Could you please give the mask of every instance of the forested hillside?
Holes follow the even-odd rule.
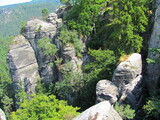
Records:
[[[0,8],[0,29],[1,33],[0,34],[3,36],[10,36],[19,34],[21,28],[23,23],[26,23],[27,20],[38,18],[38,19],[42,19],[42,9],[44,8],[48,9],[48,12],[54,12],[56,9],[58,3],[54,2],[56,3],[50,1],[50,2],[43,1],[37,2],[39,1],[33,1],[33,3],[20,5],[13,6],[3,7]],[[37,3],[34,3],[35,2]]]

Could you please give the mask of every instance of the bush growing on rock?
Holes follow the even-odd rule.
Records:
[[[79,39],[78,32],[75,30],[70,30],[70,31],[66,28],[62,28],[59,36],[58,39],[62,41],[63,45],[64,48],[66,44],[72,44],[74,47],[76,51],[76,55],[81,57],[81,53],[83,46],[81,40]]]
[[[44,54],[45,55],[49,55],[50,57],[54,57],[58,50],[56,47],[56,45],[51,43],[51,39],[47,37],[45,37],[43,38],[39,40],[38,39],[38,44],[39,46],[42,50]]]

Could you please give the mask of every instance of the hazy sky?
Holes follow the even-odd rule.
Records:
[[[33,0],[0,0],[0,6],[2,6],[14,4],[20,3],[29,2]]]

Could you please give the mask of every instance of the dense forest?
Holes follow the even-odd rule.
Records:
[[[106,79],[111,80],[116,67],[120,62],[124,61],[133,53],[137,52],[142,54],[143,58],[143,64],[147,64],[146,59],[147,59],[148,63],[157,63],[157,61],[147,58],[148,47],[147,44],[149,38],[153,23],[152,19],[154,11],[154,1],[150,0],[131,0],[133,1],[125,0],[68,0],[60,0],[66,12],[63,16],[63,24],[59,30],[56,40],[60,40],[60,49],[55,45],[53,40],[47,37],[37,40],[38,47],[43,53],[43,54],[51,59],[49,65],[57,70],[62,71],[61,74],[62,80],[46,84],[42,78],[37,82],[36,93],[30,95],[26,93],[23,87],[17,91],[16,97],[14,96],[12,83],[6,57],[9,50],[9,45],[14,43],[12,35],[23,34],[25,25],[27,20],[31,20],[37,18],[42,19],[50,13],[54,11],[56,6],[50,3],[28,4],[15,7],[0,9],[0,11],[6,11],[4,12],[0,12],[0,34],[4,37],[0,37],[0,90],[0,99],[1,109],[5,112],[6,116],[9,120],[46,120],[50,119],[57,120],[71,120],[82,112],[95,104],[96,96],[96,85],[99,80]],[[124,120],[132,119],[141,120],[160,120],[160,101],[156,90],[154,94],[148,94],[147,89],[144,93],[145,98],[141,107],[137,110],[133,110],[130,105],[124,104],[120,105],[117,103],[113,106]],[[64,49],[68,46],[73,47],[75,51],[75,56],[80,59],[83,59],[85,53],[89,56],[89,60],[84,64],[77,64],[79,71],[74,71],[73,66],[70,61],[65,61],[61,55],[61,49]],[[157,54],[159,53],[159,49],[149,49]],[[41,26],[35,31],[40,34],[42,26]],[[19,108],[14,107],[18,104]],[[85,42],[86,48],[83,47]]]

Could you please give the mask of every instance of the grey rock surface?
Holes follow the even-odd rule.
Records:
[[[159,62],[155,64],[149,63],[147,67],[147,75],[145,79],[145,82],[148,88],[150,94],[154,94],[156,90],[160,88],[160,62]],[[153,25],[151,37],[148,43],[148,48],[159,48],[160,46],[160,0],[156,0],[156,5],[155,3],[156,8],[154,9],[156,9],[154,17],[154,25]],[[149,51],[148,53],[148,57],[147,58],[153,59],[153,60],[158,58],[158,59],[160,58],[160,54],[156,54],[152,52]]]
[[[22,35],[18,35],[20,36],[15,37],[12,44],[10,45],[10,49],[7,56],[8,63],[10,70],[11,77],[13,81],[13,85],[15,93],[23,86],[26,92],[26,93],[30,94],[35,92],[36,83],[39,78],[38,67],[38,66],[35,55],[34,51],[30,45],[30,44]]]
[[[101,80],[97,83],[96,88],[96,93],[97,97],[96,102],[97,103],[104,101],[108,101],[112,104],[116,102],[117,100],[118,95],[119,95],[117,86],[112,83],[111,81],[107,80]]]
[[[140,75],[142,71],[142,64],[141,55],[137,53],[133,53],[126,61],[120,63],[117,67],[115,71],[112,79],[113,83],[115,83],[118,87],[122,87],[127,84],[128,84],[133,81],[136,77]]]
[[[122,120],[122,119],[118,113],[116,112],[108,101],[102,101],[104,102],[100,102],[100,103],[93,106],[89,108],[83,112],[77,117],[72,120]]]
[[[67,44],[63,50],[62,53],[62,57],[65,63],[68,62],[70,62],[73,68],[72,67],[73,71],[77,72],[81,72],[81,68],[83,61],[82,59],[76,56],[76,52],[74,47],[69,44]]]
[[[119,64],[115,71],[113,76],[112,81],[118,87],[119,93],[119,99],[121,102],[125,102],[124,101],[131,105],[134,109],[137,109],[139,106],[143,97],[143,88],[141,72],[142,72],[142,64],[141,55],[137,53],[133,53],[127,60]]]
[[[59,29],[59,25],[63,23],[62,22],[60,19],[58,19],[56,14],[54,13],[50,13],[48,19],[47,17],[47,21],[44,21],[36,19],[27,22],[27,23],[24,29],[23,34],[29,41],[31,45],[35,52],[37,61],[39,66],[39,72],[41,77],[46,83],[50,83],[52,81],[56,81],[58,77],[57,74],[57,69],[56,71],[55,67],[56,66],[52,67],[49,65],[51,61],[54,61],[48,56],[43,54],[42,50],[39,48],[38,44],[38,40],[42,38],[46,37],[50,38],[53,42],[54,45],[55,43],[58,49],[59,45],[59,41],[56,41],[57,33]]]
[[[2,110],[1,108],[0,111],[0,120],[6,120],[6,118],[5,114]]]
[[[141,103],[144,97],[143,94],[143,87],[142,76],[140,75],[133,80],[133,81],[125,86],[123,92],[120,94],[122,94],[119,100],[120,102],[124,102],[131,105],[133,107],[131,108],[138,109],[141,105]]]

